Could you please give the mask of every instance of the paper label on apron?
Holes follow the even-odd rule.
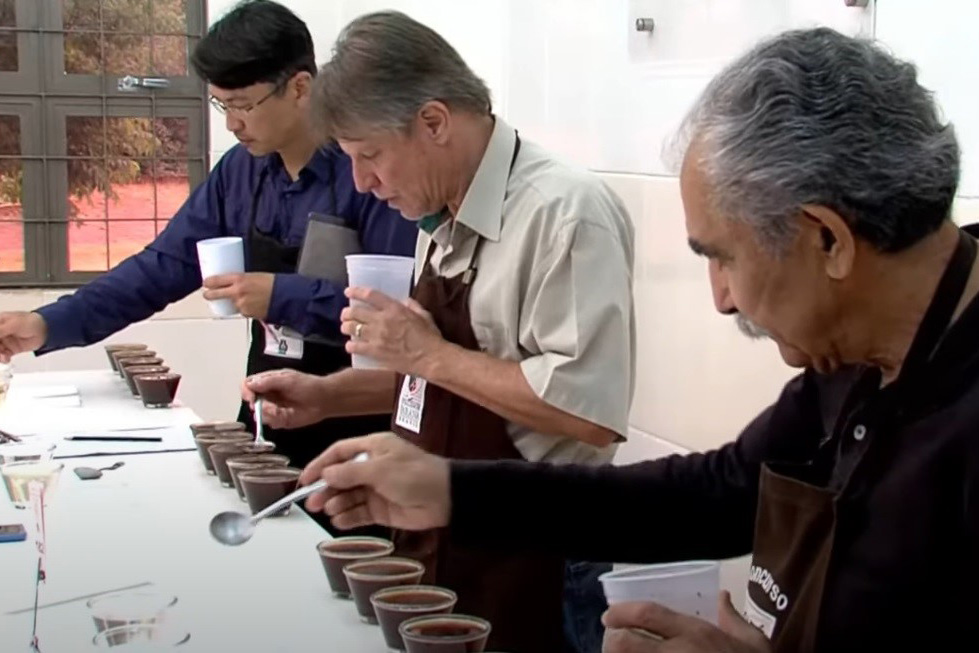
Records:
[[[265,337],[265,355],[298,360],[303,358],[303,340],[300,334],[287,327],[279,327],[272,325],[264,325]]]
[[[420,433],[420,429],[425,399],[425,390],[427,383],[422,377],[406,375],[403,380],[399,398],[395,421],[396,425],[415,433]]]
[[[749,592],[746,593],[743,615],[747,621],[758,628],[771,640],[777,620],[774,615],[768,613],[761,609],[751,598]]]

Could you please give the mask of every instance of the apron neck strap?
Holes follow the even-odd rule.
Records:
[[[266,164],[260,171],[255,189],[253,191],[250,204],[248,228],[246,232],[250,235],[254,229],[257,217],[258,207],[265,183],[269,175],[268,165]]]
[[[950,323],[967,284],[977,253],[976,241],[964,231],[960,229],[958,242],[955,250],[947,265],[930,304],[909,349],[896,383],[904,384],[909,379],[913,379],[928,362],[946,331]]]
[[[463,283],[467,285],[471,283],[475,277],[477,270],[478,253],[482,244],[485,239],[477,234],[477,239],[472,251],[468,267],[463,276]],[[516,160],[521,148],[521,140],[518,132],[515,129],[515,140],[514,147],[508,171],[508,180],[512,173]]]

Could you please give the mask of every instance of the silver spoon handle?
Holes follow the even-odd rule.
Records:
[[[327,482],[322,479],[316,482],[298,489],[290,494],[280,499],[252,516],[251,521],[255,523],[293,502],[298,501],[310,495],[328,488]],[[366,461],[369,458],[367,452],[361,452],[351,460],[358,463]]]
[[[257,522],[271,514],[294,502],[298,501],[312,494],[326,489],[327,485],[326,480],[320,480],[310,485],[302,487],[278,500],[259,512],[254,514],[251,518],[252,523]]]

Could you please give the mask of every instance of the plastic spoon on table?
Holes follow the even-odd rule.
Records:
[[[321,480],[299,489],[273,503],[267,507],[251,516],[235,511],[227,511],[217,514],[210,522],[209,529],[211,534],[217,541],[230,546],[236,546],[245,543],[253,536],[256,526],[261,520],[288,505],[327,488],[327,481]],[[353,462],[365,462],[369,456],[364,452],[354,457]]]

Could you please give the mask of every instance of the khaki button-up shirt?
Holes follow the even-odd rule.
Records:
[[[437,244],[430,261],[438,275],[449,277],[465,272],[474,256],[477,272],[469,297],[474,332],[483,351],[503,360],[518,361],[529,385],[541,399],[559,409],[626,435],[634,382],[635,327],[632,295],[633,227],[621,200],[593,174],[561,163],[539,147],[522,138],[517,158],[512,159],[517,138],[514,129],[499,119],[479,167],[455,220],[423,219],[416,247],[416,275],[420,273],[431,242]],[[596,463],[610,462],[617,445],[598,448],[570,438],[536,432],[511,422],[507,428],[521,454],[529,461]]]

